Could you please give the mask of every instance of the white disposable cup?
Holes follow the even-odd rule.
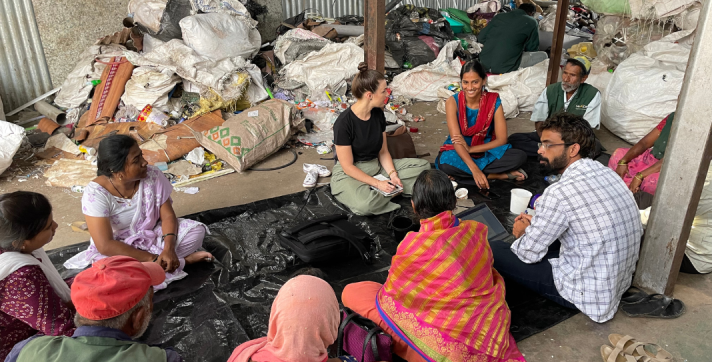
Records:
[[[451,182],[455,191],[456,189],[457,191],[458,183],[454,181],[451,181]]]
[[[510,212],[514,214],[520,214],[526,210],[528,205],[529,201],[533,195],[532,193],[526,190],[522,189],[512,189],[511,193]]]
[[[459,188],[455,193],[457,199],[467,199],[468,195],[468,190],[465,188]]]

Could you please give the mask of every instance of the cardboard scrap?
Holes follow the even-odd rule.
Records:
[[[151,164],[159,162],[168,162],[179,159],[196,148],[201,146],[195,138],[193,132],[204,132],[222,125],[225,121],[222,117],[220,110],[190,119],[161,131],[154,135],[151,140],[141,144],[141,148],[145,159]]]
[[[168,173],[178,176],[184,175],[188,176],[192,176],[197,175],[202,173],[202,167],[194,164],[186,160],[180,160],[175,162],[168,165]]]
[[[70,159],[83,160],[85,156],[71,154],[55,147],[51,147],[43,150],[34,155],[40,159],[56,161],[63,158]]]
[[[79,160],[59,159],[49,169],[45,171],[44,175],[47,179],[46,184],[49,186],[70,188],[76,185],[86,187],[91,181],[97,177],[97,167],[90,162],[85,160]]]
[[[85,130],[89,131],[89,135],[81,145],[94,148],[98,148],[99,143],[105,138],[115,134],[129,135],[134,138],[140,145],[148,140],[155,134],[163,130],[162,126],[153,123],[145,122],[121,122],[119,123],[97,124],[85,128]]]

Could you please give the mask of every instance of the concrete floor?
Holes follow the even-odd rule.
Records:
[[[680,274],[674,296],[686,303],[687,311],[682,317],[672,320],[629,318],[619,312],[612,321],[601,324],[593,322],[582,313],[546,331],[531,337],[518,344],[529,362],[550,361],[601,361],[599,349],[606,342],[609,333],[629,334],[643,341],[660,344],[674,355],[677,361],[703,362],[712,360],[712,344],[707,341],[712,332],[712,314],[709,309],[712,304],[712,277],[708,276]],[[242,204],[258,200],[301,191],[303,178],[302,163],[320,163],[332,167],[334,161],[320,161],[315,149],[301,149],[298,161],[285,169],[269,172],[248,172],[244,174],[233,174],[194,184],[201,189],[195,196],[174,192],[174,206],[178,215],[184,215],[211,209]],[[45,186],[42,178],[20,183],[16,181],[8,182],[5,174],[0,180],[0,193],[22,190],[36,191],[48,195],[55,209],[54,216],[60,225],[54,240],[48,245],[48,249],[55,248],[88,240],[88,234],[71,231],[69,224],[83,219],[80,206],[81,194]],[[437,112],[435,103],[418,103],[407,108],[413,114],[426,116],[426,122],[413,124],[420,132],[412,135],[419,154],[429,152],[428,160],[432,162],[447,134],[444,115]],[[609,152],[629,145],[606,130],[602,129],[595,132]],[[533,126],[528,120],[529,114],[524,114],[508,121],[509,133],[533,131]],[[281,151],[263,163],[260,167],[277,166],[291,159],[291,152]],[[328,182],[327,178],[319,182]]]

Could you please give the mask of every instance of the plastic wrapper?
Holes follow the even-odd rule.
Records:
[[[389,222],[392,216],[399,215],[414,218],[409,198],[398,197],[393,200],[403,207],[395,213],[368,217],[349,214],[349,220],[371,235],[378,253],[373,264],[365,264],[360,258],[340,259],[332,264],[308,265],[297,259],[293,253],[281,247],[277,235],[284,229],[313,218],[336,214],[348,214],[348,210],[335,200],[328,187],[321,188],[259,201],[243,205],[206,211],[185,217],[207,224],[211,232],[205,239],[203,247],[214,255],[216,260],[213,264],[202,263],[186,266],[186,279],[171,284],[154,295],[153,321],[140,341],[175,348],[187,362],[200,361],[225,362],[236,346],[250,339],[262,337],[267,334],[271,304],[281,286],[298,270],[307,266],[319,267],[326,275],[326,281],[330,283],[339,299],[346,284],[362,281],[374,281],[383,283],[388,275],[390,261],[398,245]],[[550,327],[578,313],[560,306],[520,287],[507,284],[507,301],[512,313],[511,330],[517,342]],[[535,160],[523,166],[531,178],[516,185],[508,182],[494,181],[490,183],[492,192],[502,197],[491,202],[480,197],[474,188],[469,192],[475,204],[485,202],[507,230],[511,230],[516,215],[509,214],[509,191],[514,187],[524,188],[538,194],[546,187]],[[77,274],[76,270],[66,271],[61,264],[75,254],[86,249],[89,242],[49,251],[48,254],[64,278]]]

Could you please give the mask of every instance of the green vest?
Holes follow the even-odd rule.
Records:
[[[652,148],[651,153],[655,158],[659,160],[663,158],[665,154],[666,149],[669,138],[672,125],[675,115],[675,111],[667,117],[665,125],[661,131],[660,135],[654,144]]]
[[[578,90],[569,103],[568,109],[564,109],[565,101],[565,95],[560,82],[548,86],[546,91],[548,103],[548,117],[561,112],[568,112],[583,117],[590,103],[599,91],[595,87],[585,83],[580,84]]]
[[[89,337],[85,336],[73,338],[60,336],[46,336],[36,338],[27,343],[18,356],[17,362],[56,361],[85,362],[99,361],[106,362],[144,362],[167,361],[166,353],[163,349],[132,341],[123,341],[112,338],[100,337]]]

